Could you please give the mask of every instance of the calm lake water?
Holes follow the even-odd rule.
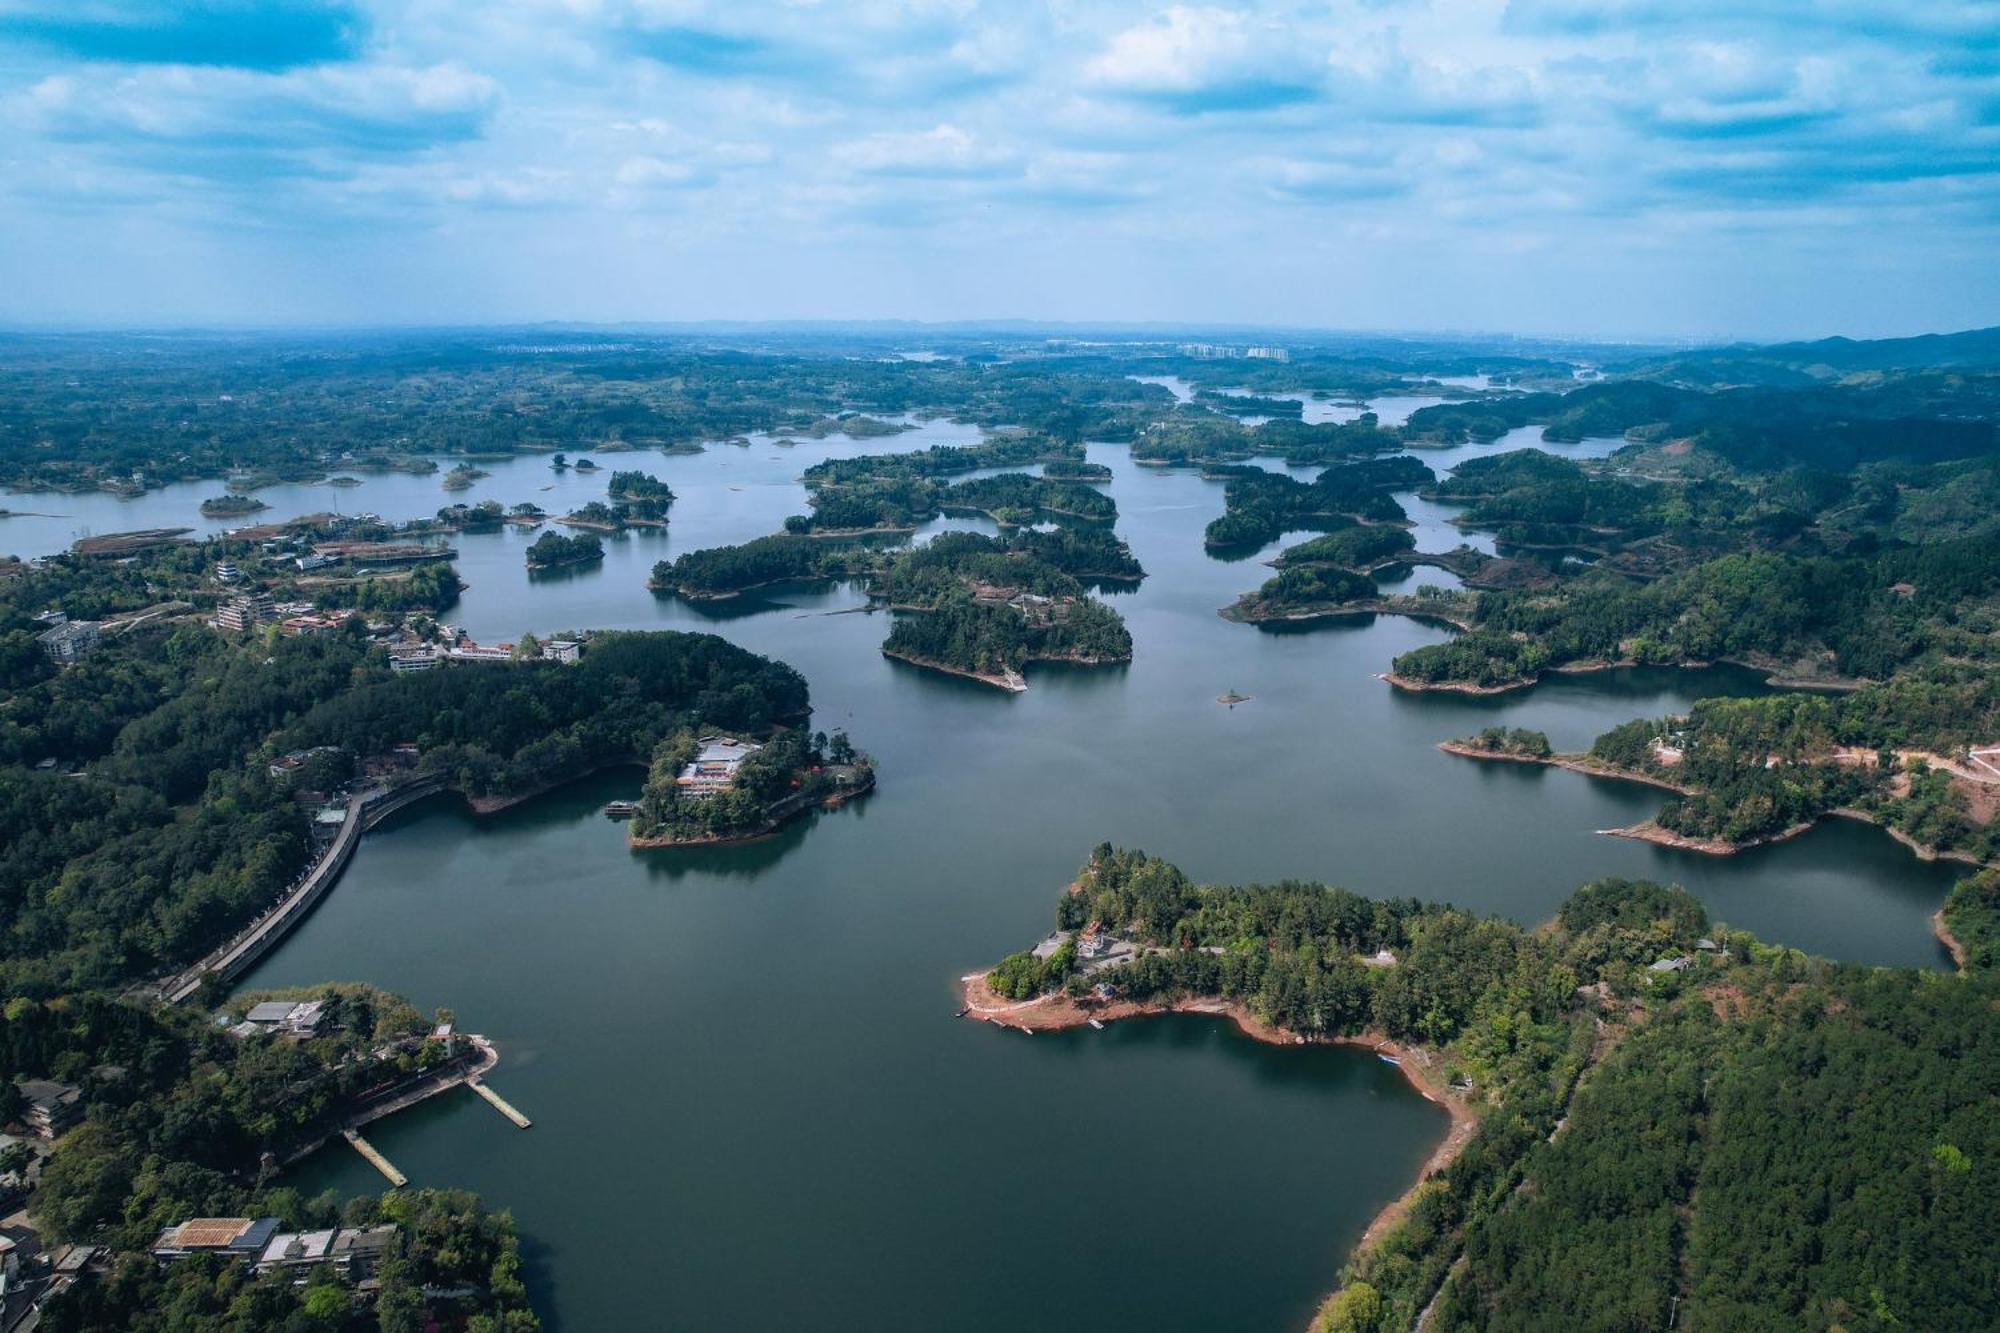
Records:
[[[597,455],[604,473],[558,476],[536,458],[497,463],[473,491],[446,498],[435,478],[373,477],[360,489],[273,488],[271,519],[343,503],[401,519],[456,498],[532,499],[555,512],[602,493],[613,465],[642,465],[680,493],[669,532],[613,539],[604,566],[559,580],[529,579],[518,531],[457,539],[468,593],[448,617],[484,640],[571,627],[704,628],[794,664],[811,680],[818,727],[844,726],[880,763],[878,792],[748,847],[631,854],[600,805],[637,792],[638,772],[607,774],[486,820],[446,798],[406,812],[367,839],[339,888],[246,985],[364,979],[440,1007],[502,1046],[493,1083],[537,1122],[524,1134],[463,1091],[374,1127],[369,1137],[418,1183],[468,1186],[518,1215],[552,1328],[1165,1329],[1300,1327],[1369,1217],[1410,1182],[1446,1119],[1367,1052],[1260,1047],[1207,1018],[1160,1019],[1037,1037],[954,1020],[957,979],[1046,932],[1061,888],[1099,840],[1145,847],[1217,882],[1313,877],[1371,894],[1417,894],[1537,923],[1582,881],[1616,874],[1684,883],[1723,920],[1818,953],[1882,963],[1943,964],[1926,922],[1955,875],[1918,861],[1876,830],[1835,821],[1785,845],[1718,859],[1595,834],[1655,811],[1658,792],[1553,770],[1455,760],[1433,745],[1492,723],[1540,728],[1567,749],[1624,720],[1760,687],[1743,672],[1626,671],[1557,679],[1524,693],[1482,698],[1400,695],[1375,678],[1397,652],[1442,638],[1442,629],[1383,616],[1281,633],[1223,622],[1215,611],[1269,574],[1261,559],[1211,559],[1200,531],[1221,509],[1221,484],[1131,465],[1122,446],[1089,450],[1114,470],[1121,531],[1152,577],[1116,600],[1137,642],[1127,669],[1031,669],[1028,693],[1014,697],[883,659],[884,621],[851,588],[817,587],[708,612],[645,592],[650,564],[678,551],[762,535],[805,506],[797,475],[819,457],[973,440],[972,429],[936,422],[896,440],[717,447],[695,457]],[[181,522],[213,484],[126,501],[47,496],[8,507],[70,509],[101,531]],[[343,1147],[299,1170],[303,1188],[377,1189],[373,1172]],[[0,545],[38,531],[59,548],[58,520],[6,519]],[[1214,701],[1231,688],[1254,698],[1232,709]],[[1473,452],[1423,455],[1441,469]]]

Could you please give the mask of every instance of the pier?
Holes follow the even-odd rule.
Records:
[[[497,1093],[484,1084],[477,1075],[466,1078],[467,1086],[517,1126],[522,1129],[530,1128],[533,1122]]]
[[[403,1187],[408,1183],[407,1177],[355,1130],[348,1128],[341,1131],[342,1135],[360,1155],[379,1171],[394,1187]]]

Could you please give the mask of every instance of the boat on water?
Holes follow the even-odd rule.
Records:
[[[1089,1018],[1088,1023],[1094,1029],[1099,1030],[1103,1030],[1105,1026],[1103,1022],[1095,1018]]]
[[[614,819],[629,819],[634,817],[639,813],[640,807],[638,802],[619,800],[607,803],[603,808],[603,813],[608,817]]]
[[[1400,1058],[1384,1053],[1378,1052],[1378,1059],[1390,1064],[1400,1066],[1401,1062]]]

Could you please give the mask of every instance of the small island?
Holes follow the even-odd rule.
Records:
[[[221,496],[206,499],[199,505],[202,516],[212,518],[240,516],[268,509],[268,505],[255,497],[231,491]]]
[[[629,512],[624,505],[608,505],[601,501],[590,501],[562,517],[559,521],[568,526],[610,533],[622,532],[630,519]]]
[[[537,572],[600,561],[605,557],[601,539],[588,533],[572,537],[550,531],[542,533],[527,550],[526,561],[529,570]]]
[[[845,732],[806,734],[802,728],[781,728],[762,742],[719,733],[700,735],[684,730],[663,741],[654,753],[647,780],[629,826],[628,841],[634,850],[731,843],[763,836],[810,808],[837,806],[874,787],[873,763],[855,751]]]
[[[466,461],[459,464],[448,471],[442,481],[443,488],[449,491],[455,491],[468,489],[479,480],[487,477],[491,474]]]
[[[918,666],[958,675],[1016,693],[1026,690],[1023,668],[1031,662],[1101,665],[1132,660],[1132,639],[1119,614],[1089,597],[1049,597],[1009,588],[952,590],[928,609],[898,616],[882,648],[883,654]]]
[[[1373,610],[1378,591],[1373,580],[1345,569],[1311,566],[1284,569],[1253,592],[1247,593],[1220,612],[1223,618],[1241,623],[1308,620],[1331,616],[1346,615]]]
[[[1546,734],[1538,730],[1494,726],[1483,729],[1474,736],[1441,743],[1439,748],[1451,753],[1469,757],[1543,763],[1553,758],[1554,752]]]
[[[613,471],[607,492],[624,512],[624,521],[631,524],[665,526],[668,510],[677,498],[665,481],[639,471]]]

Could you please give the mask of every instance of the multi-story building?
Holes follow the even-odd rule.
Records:
[[[257,592],[240,595],[231,599],[216,611],[215,624],[218,629],[229,631],[245,631],[273,618],[275,614],[275,603],[268,593]]]
[[[39,634],[37,640],[45,654],[52,660],[59,663],[69,663],[77,660],[98,647],[101,641],[101,632],[97,623],[85,621],[71,621],[66,619]]]

